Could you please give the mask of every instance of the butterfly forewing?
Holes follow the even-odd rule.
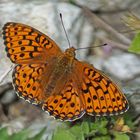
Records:
[[[54,41],[39,31],[29,26],[23,24],[10,22],[6,24],[5,24],[3,28],[3,33],[4,43],[6,46],[7,56],[10,58],[12,62],[19,64],[28,63],[37,63],[46,62],[43,60],[47,60],[46,61],[51,57],[57,56],[61,51],[60,49]]]

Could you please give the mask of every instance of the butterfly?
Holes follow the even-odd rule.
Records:
[[[33,104],[37,105],[47,112],[52,116],[57,119],[65,121],[73,121],[80,118],[85,114],[93,116],[108,116],[121,114],[127,111],[129,107],[127,99],[116,84],[103,73],[95,68],[90,64],[80,61],[75,58],[75,53],[76,49],[73,47],[66,49],[64,53],[53,40],[46,35],[34,28],[24,24],[11,22],[9,22],[4,25],[3,30],[3,37],[6,48],[7,55],[12,62],[16,64],[13,71],[13,85],[16,92],[18,96]]]

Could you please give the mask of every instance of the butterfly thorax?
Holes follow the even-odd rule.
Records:
[[[74,67],[72,67],[74,59],[75,59],[75,48],[72,47],[68,49],[63,53],[59,56],[58,57],[58,58],[54,65],[54,69],[52,71],[50,75],[48,84],[46,86],[46,91],[47,95],[51,94],[55,94],[55,91],[61,90],[61,88],[57,89],[57,87],[59,87],[63,86],[64,83],[65,84],[66,81],[68,77],[72,71],[72,68]],[[66,80],[63,80],[63,83],[62,83],[62,79],[64,79]],[[60,84],[61,82],[61,85],[58,84]]]
[[[67,50],[63,53],[68,57],[75,58],[75,50],[77,50],[73,47],[66,49]]]

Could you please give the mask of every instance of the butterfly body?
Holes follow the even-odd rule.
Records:
[[[3,37],[6,48],[7,55],[13,63],[17,64],[16,65],[13,72],[13,82],[14,88],[18,96],[33,104],[39,105],[41,108],[55,118],[67,121],[73,121],[83,116],[85,113],[90,115],[97,116],[108,116],[121,114],[127,111],[129,107],[127,100],[117,85],[109,78],[103,73],[95,68],[91,65],[87,63],[80,61],[75,58],[75,48],[69,48],[63,53],[56,43],[46,35],[37,30],[36,29],[24,24],[10,22],[5,24],[3,28]]]
[[[56,91],[54,91],[57,86],[59,87],[59,89],[57,89],[57,93],[58,95],[61,86],[65,86],[63,85],[66,82],[68,77],[70,77],[71,74],[73,70],[72,71],[73,67],[73,63],[75,58],[75,49],[72,47],[68,49],[63,53],[59,56],[58,57],[54,64],[53,68],[50,74],[49,80],[50,81],[46,83],[46,87],[45,92],[48,94],[46,95],[51,95],[56,93]],[[59,84],[60,83],[62,84],[59,86],[58,86]],[[47,63],[53,63],[51,62],[53,61],[49,62]],[[62,83],[62,78],[63,80],[63,84]]]

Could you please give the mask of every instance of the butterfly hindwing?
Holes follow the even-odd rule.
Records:
[[[42,107],[45,111],[49,112],[49,114],[55,117],[55,118],[67,121],[72,121],[77,119],[81,117],[85,114],[85,109],[84,111],[83,105],[80,99],[80,97],[78,93],[78,89],[75,88],[73,84],[73,82],[68,81],[64,88],[61,92],[62,93],[58,93],[55,95],[50,96],[44,103]]]
[[[53,57],[57,55],[59,53],[61,53],[61,51],[55,42],[47,36],[34,28],[23,24],[11,22],[9,22],[5,24],[3,28],[3,35],[4,43],[6,46],[7,55],[11,60],[13,62],[19,64],[28,63],[30,62],[35,63],[43,62],[52,56]]]
[[[29,102],[34,104],[38,104],[42,102],[42,101],[45,97],[44,90],[45,86],[44,82],[45,83],[44,79],[42,77],[43,74],[46,69],[46,64],[41,64],[43,65],[37,64],[33,64],[29,65],[25,64],[21,64],[23,65],[19,65],[15,66],[13,73],[13,85],[18,96],[24,99]]]
[[[82,63],[77,61],[76,64],[77,67],[80,67],[79,71],[76,72],[81,74],[78,77],[80,82],[81,80],[82,95],[81,95],[84,99],[84,104],[87,114],[98,116],[105,116],[121,114],[126,111],[128,110],[128,103],[125,97],[118,87],[117,87],[115,83],[114,83],[104,74],[100,71],[96,69],[92,66],[86,63]],[[78,70],[78,69],[79,68],[75,69]]]

